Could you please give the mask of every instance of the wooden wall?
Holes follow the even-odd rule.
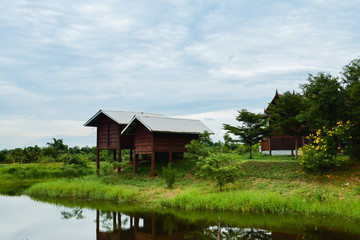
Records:
[[[107,116],[103,116],[98,126],[97,127],[97,147],[100,149],[119,149],[119,145],[121,142],[121,149],[131,149],[133,148],[134,136],[132,135],[120,135],[121,131],[127,126],[124,124],[120,125],[108,117]]]
[[[153,143],[153,133],[150,131],[144,126],[140,124],[135,128],[134,139],[134,146],[135,154],[150,154],[152,153]]]
[[[271,150],[290,150],[295,149],[295,137],[287,135],[282,135],[280,136],[276,136],[271,138],[270,142],[269,144],[269,139],[263,139],[261,143],[261,147],[262,151],[269,151],[271,144]],[[298,137],[298,148],[302,147],[303,145],[302,137]]]
[[[191,139],[197,139],[199,135],[193,134],[188,134],[166,133],[154,133],[150,131],[143,125],[140,124],[135,128],[134,143],[135,154],[152,154],[152,152],[186,152],[185,145],[190,143]]]

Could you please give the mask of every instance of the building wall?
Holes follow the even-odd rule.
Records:
[[[119,148],[120,134],[120,125],[106,116],[104,116],[101,121],[97,127],[97,147],[100,149],[115,149]]]
[[[132,149],[134,144],[134,136],[132,135],[121,135],[120,137],[121,131],[127,126],[124,124],[121,125],[106,116],[103,116],[98,126],[97,127],[97,147],[100,149],[119,149],[119,143],[121,147],[121,149]]]
[[[261,150],[264,151],[269,151],[271,146],[271,149],[272,151],[277,150],[290,150],[295,149],[295,137],[287,135],[283,135],[279,136],[276,136],[271,138],[271,140],[267,139],[263,139],[261,143]],[[298,137],[298,148],[302,147],[303,145],[303,137]]]
[[[135,154],[150,154],[152,153],[153,145],[153,133],[150,131],[144,126],[140,124],[139,125],[135,127],[134,136],[134,146]]]

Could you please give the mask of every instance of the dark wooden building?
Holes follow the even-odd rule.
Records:
[[[100,169],[99,153],[101,149],[113,150],[113,159],[121,162],[121,149],[130,149],[130,161],[133,162],[135,173],[139,155],[144,154],[151,155],[151,170],[152,176],[155,176],[155,153],[168,153],[169,161],[172,161],[173,153],[182,153],[186,151],[185,146],[193,139],[197,139],[202,132],[206,131],[212,134],[212,131],[208,128],[199,120],[195,120],[172,118],[167,117],[161,114],[138,112],[100,110],[90,119],[83,125],[97,128],[97,169]]]
[[[134,142],[134,148],[135,158],[133,163],[134,165],[134,172],[136,172],[138,157],[141,154],[151,154],[151,170],[152,176],[155,176],[155,153],[168,153],[169,162],[171,162],[173,153],[181,153],[186,152],[185,145],[189,143],[193,139],[197,139],[201,133],[206,132],[211,133],[213,132],[199,120],[194,120],[174,118],[151,116],[140,116],[138,115],[134,117],[121,133],[124,136],[133,136]]]
[[[121,149],[130,149],[130,160],[132,160],[132,150],[134,147],[134,139],[132,135],[121,135],[121,132],[135,115],[148,116],[165,116],[161,114],[148,113],[140,112],[120,111],[104,110],[99,110],[96,114],[85,123],[84,126],[91,127],[96,127],[97,129],[96,143],[97,149],[97,169],[101,168],[100,167],[99,156],[100,150],[105,149],[109,150],[113,150],[113,158],[116,162],[116,159],[121,162]]]
[[[294,155],[295,149],[295,137],[288,135],[282,135],[278,134],[280,135],[270,137],[270,138],[263,139],[261,143],[261,151],[263,154],[276,155]],[[280,98],[281,94],[280,95],[276,89],[276,91],[275,95],[272,100],[269,104],[276,104],[276,100]],[[304,144],[304,137],[299,136],[297,140],[298,144],[298,148],[302,147]],[[264,111],[267,115],[267,111],[267,107]]]

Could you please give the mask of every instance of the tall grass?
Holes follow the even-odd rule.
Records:
[[[177,196],[172,199],[163,199],[159,200],[160,206],[167,207],[173,207],[187,209],[215,210],[264,213],[292,213],[315,214],[319,214],[333,216],[341,216],[360,220],[360,199],[352,197],[343,200],[337,199],[320,199],[315,197],[311,198],[305,198],[293,195],[285,196],[277,193],[251,190],[224,192],[217,192],[199,195],[193,190]]]
[[[107,185],[100,182],[100,181],[93,178],[86,179],[63,179],[55,181],[49,182],[40,183],[32,186],[26,191],[26,194],[36,197],[63,198],[81,199],[90,200],[104,200],[120,202],[133,201],[137,201],[139,196],[137,189],[126,186],[121,186]]]

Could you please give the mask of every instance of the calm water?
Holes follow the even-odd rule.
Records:
[[[26,196],[0,196],[0,240],[9,240],[26,239],[33,240],[82,239],[87,240],[94,239],[101,240],[126,239],[130,240],[135,239],[237,239],[293,240],[298,239],[360,239],[360,223],[337,219],[331,219],[323,217],[295,216],[255,215],[221,212],[192,212],[169,210],[162,210],[156,213],[148,209],[140,209],[130,205],[113,205],[109,203],[79,202],[55,202],[51,203],[31,199]]]

